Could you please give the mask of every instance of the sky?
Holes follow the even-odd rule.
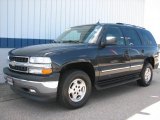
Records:
[[[149,30],[151,32],[152,32],[153,35],[156,40],[157,43],[160,44],[160,1],[158,0],[145,0],[145,9],[144,24],[145,28]]]

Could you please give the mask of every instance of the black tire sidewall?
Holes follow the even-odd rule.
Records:
[[[146,63],[144,67],[143,68],[141,75],[141,81],[143,85],[144,83],[144,86],[149,86],[151,83],[153,75],[153,69],[150,63]],[[149,81],[147,82],[146,83],[145,76],[145,72],[148,67],[151,71],[151,77]]]
[[[59,94],[61,94],[60,98],[61,97],[63,104],[64,104],[69,108],[77,108],[83,106],[88,100],[91,93],[91,82],[89,76],[85,73],[83,71],[75,70],[76,71],[72,71],[65,73],[69,75],[65,75],[65,79],[63,79],[63,83],[61,84],[63,84],[61,89],[61,93]],[[85,82],[86,86],[86,93],[82,100],[78,102],[73,102],[69,97],[68,91],[69,87],[73,80],[77,79],[78,78],[79,78],[83,80]]]

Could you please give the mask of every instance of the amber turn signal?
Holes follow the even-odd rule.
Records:
[[[52,73],[52,69],[42,69],[42,74],[46,75],[47,74],[51,74]]]

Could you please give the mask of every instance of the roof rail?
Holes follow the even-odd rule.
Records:
[[[115,23],[117,24],[129,26],[138,28],[142,29],[146,29],[145,28],[138,26],[130,24],[122,23]]]

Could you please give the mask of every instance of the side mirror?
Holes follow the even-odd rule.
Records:
[[[107,36],[106,39],[106,45],[116,45],[117,43],[116,37],[112,36]]]

